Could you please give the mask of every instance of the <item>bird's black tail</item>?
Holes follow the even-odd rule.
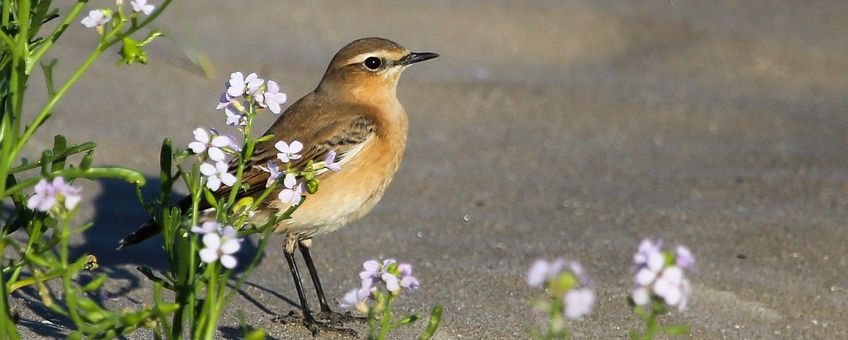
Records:
[[[152,237],[156,235],[161,231],[161,227],[157,224],[151,219],[144,223],[136,230],[119,241],[118,248],[117,246],[116,250],[121,250],[126,247],[143,241]]]
[[[120,240],[116,250],[121,250],[126,247],[139,243],[155,236],[161,232],[162,227],[156,223],[152,218],[139,226],[137,230],[126,236]],[[177,205],[183,212],[191,206],[191,197],[189,196],[181,200]],[[202,200],[200,207],[203,209],[208,208],[208,203]]]

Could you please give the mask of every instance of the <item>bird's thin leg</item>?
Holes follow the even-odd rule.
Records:
[[[333,313],[326,301],[322,286],[312,259],[310,253],[309,249],[311,246],[311,239],[306,239],[299,242],[299,248],[301,253],[308,268],[310,275],[312,281],[316,290],[319,301],[321,312],[326,314]]]
[[[294,245],[289,246],[290,242],[288,239],[284,245],[284,254],[291,271],[299,299],[303,316],[303,321],[309,330],[312,332],[313,336],[317,334],[318,330],[318,326],[309,309],[308,303],[306,299],[302,285],[302,282],[297,267],[294,256]]]
[[[320,316],[321,318],[325,318],[336,322],[359,321],[364,321],[364,318],[356,317],[349,313],[339,313],[333,312],[326,300],[319,278],[310,253],[310,249],[312,244],[311,239],[304,239],[299,242],[299,248],[310,273],[310,275],[317,293],[321,309]]]

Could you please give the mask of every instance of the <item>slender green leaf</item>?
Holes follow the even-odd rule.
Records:
[[[443,311],[443,307],[440,305],[436,305],[432,310],[428,324],[423,333],[419,339],[424,340],[431,339],[438,329]]]
[[[52,155],[62,155],[67,148],[67,139],[62,135],[56,135],[54,138],[54,145],[52,151]],[[51,171],[53,172],[62,170],[64,168],[66,157],[54,157],[52,162]]]
[[[108,276],[105,274],[100,274],[93,280],[84,286],[83,286],[82,290],[85,292],[88,292],[96,290],[105,282],[105,280]]]

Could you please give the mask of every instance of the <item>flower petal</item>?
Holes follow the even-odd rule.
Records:
[[[220,248],[221,244],[221,240],[220,236],[216,233],[208,233],[203,236],[202,241],[205,246],[205,247],[217,250],[218,249]]]
[[[208,176],[206,183],[206,187],[213,191],[215,191],[219,189],[221,184],[221,179],[215,176],[210,176],[209,178]]]
[[[218,173],[217,172],[216,167],[211,164],[207,163],[204,163],[200,165],[199,169],[201,173],[202,174],[206,176],[212,176]]]
[[[228,173],[224,173],[220,175],[220,179],[222,183],[228,186],[233,186],[235,183],[237,179],[234,175]]]
[[[240,242],[236,239],[228,239],[230,240],[226,240],[221,246],[220,249],[222,253],[227,254],[232,254],[236,252],[240,249]]]
[[[296,140],[292,142],[289,149],[290,153],[297,153],[303,150],[303,144],[300,142]]]
[[[386,287],[390,292],[395,293],[399,291],[400,289],[399,281],[397,277],[393,275],[388,273],[384,273],[383,275],[382,273],[381,279],[385,282],[386,286]]]
[[[220,261],[222,265],[226,268],[231,269],[235,268],[237,264],[237,261],[235,257],[231,255],[230,255],[225,254],[221,256]]]
[[[216,250],[208,248],[204,248],[199,251],[199,254],[202,261],[206,263],[211,263],[215,262],[218,258],[218,254]]]
[[[223,162],[226,156],[222,149],[221,149],[217,147],[212,147],[208,149],[208,155],[209,159],[210,159],[217,162]]]

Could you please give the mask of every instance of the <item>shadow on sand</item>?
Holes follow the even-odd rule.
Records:
[[[136,229],[140,224],[150,217],[136,198],[136,189],[134,185],[118,180],[100,180],[101,194],[94,199],[95,213],[93,220],[94,226],[83,233],[81,242],[71,249],[70,258],[74,259],[87,254],[96,255],[101,269],[91,274],[83,274],[79,279],[80,284],[85,284],[101,273],[105,273],[111,281],[118,280],[121,284],[104,285],[99,292],[92,294],[103,301],[111,299],[126,299],[121,304],[128,308],[139,307],[145,302],[129,296],[129,292],[142,288],[144,278],[134,269],[139,266],[148,266],[156,272],[169,270],[168,261],[161,247],[162,243],[161,234],[152,238],[119,251],[115,249],[119,240]],[[24,305],[38,317],[33,319],[20,318],[18,324],[43,337],[55,338],[65,336],[68,330],[75,328],[69,319],[60,316],[43,305],[37,291],[31,288],[17,290],[13,295],[18,305]],[[258,252],[256,239],[247,238],[237,255],[240,265],[235,271],[240,272]],[[159,184],[158,177],[147,177],[147,184],[142,190],[142,196],[146,202],[150,202],[156,197]],[[249,286],[270,293],[292,306],[298,306],[293,300],[278,293],[276,289],[261,286],[247,281],[243,288]],[[270,315],[277,315],[259,301],[252,298],[242,290],[240,295],[260,310]],[[238,338],[241,332],[238,328],[229,327],[221,329],[226,338]],[[171,200],[177,201],[182,197],[174,195]],[[61,301],[62,297],[53,296],[54,300]],[[54,290],[58,291],[59,285],[53,285]],[[266,258],[262,255],[260,263]]]

